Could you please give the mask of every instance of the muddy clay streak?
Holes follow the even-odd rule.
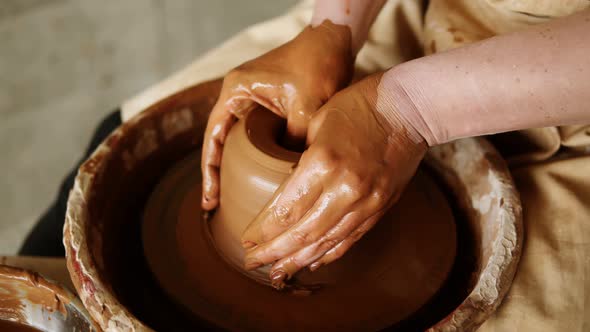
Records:
[[[25,299],[35,304],[40,304],[47,310],[51,312],[59,311],[64,317],[67,316],[66,304],[70,302],[68,296],[62,288],[54,284],[47,281],[36,273],[17,268],[0,266],[0,305],[0,319],[21,322],[27,322],[24,311],[25,305],[21,299]]]

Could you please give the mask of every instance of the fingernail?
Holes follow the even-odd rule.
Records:
[[[274,288],[279,290],[283,288],[285,284],[284,285],[284,280],[285,280],[287,276],[285,272],[281,270],[277,270],[279,271],[274,271],[271,275],[271,284]]]
[[[317,269],[323,265],[321,262],[316,262],[312,263],[309,267],[309,270],[312,272],[316,271]]]
[[[263,265],[261,262],[256,259],[252,258],[248,258],[245,260],[245,264],[244,266],[246,270],[252,270],[257,268]]]
[[[256,244],[256,243],[247,240],[242,242],[242,245],[244,249],[249,249],[257,245]]]

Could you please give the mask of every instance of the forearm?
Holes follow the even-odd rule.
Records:
[[[311,26],[316,27],[326,20],[330,20],[332,23],[349,27],[352,35],[352,50],[354,55],[356,55],[366,40],[370,28],[375,19],[385,2],[385,0],[370,0],[372,1],[356,0],[343,1],[341,0],[316,0],[315,4],[314,13],[311,22]]]
[[[590,10],[577,15],[553,21],[548,24],[536,26],[522,32],[496,37],[443,53],[414,60],[393,68],[383,75],[378,88],[378,102],[381,112],[396,112],[412,125],[430,145],[440,144],[454,139],[528,128],[583,123],[590,123]]]

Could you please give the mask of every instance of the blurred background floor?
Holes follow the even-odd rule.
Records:
[[[0,5],[0,172],[0,254],[15,254],[31,226],[51,203],[63,177],[81,155],[98,121],[127,97],[136,93],[181,68],[197,56],[228,38],[246,26],[279,15],[295,4],[296,0],[218,0],[214,1],[196,0],[1,0]]]

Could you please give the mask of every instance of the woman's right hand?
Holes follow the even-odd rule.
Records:
[[[381,84],[382,72],[370,76],[337,93],[317,111],[310,123],[307,137],[308,147],[301,157],[296,167],[258,215],[248,226],[242,236],[243,247],[247,250],[244,268],[250,270],[272,263],[269,276],[273,286],[278,289],[284,288],[286,281],[303,268],[308,267],[313,271],[320,266],[329,264],[343,255],[380,220],[381,216],[398,200],[417,168],[427,149],[427,144],[415,125],[406,119],[399,107],[399,100],[378,95],[378,88]]]
[[[304,144],[309,120],[314,112],[320,108],[332,95],[347,85],[352,75],[354,59],[352,50],[350,29],[346,26],[333,24],[329,21],[324,21],[320,26],[308,27],[292,40],[281,46],[232,70],[225,76],[219,98],[210,115],[205,133],[201,163],[203,177],[202,206],[204,210],[213,210],[219,203],[219,171],[224,141],[234,122],[259,105],[268,109],[287,120],[286,144],[295,146]]]

